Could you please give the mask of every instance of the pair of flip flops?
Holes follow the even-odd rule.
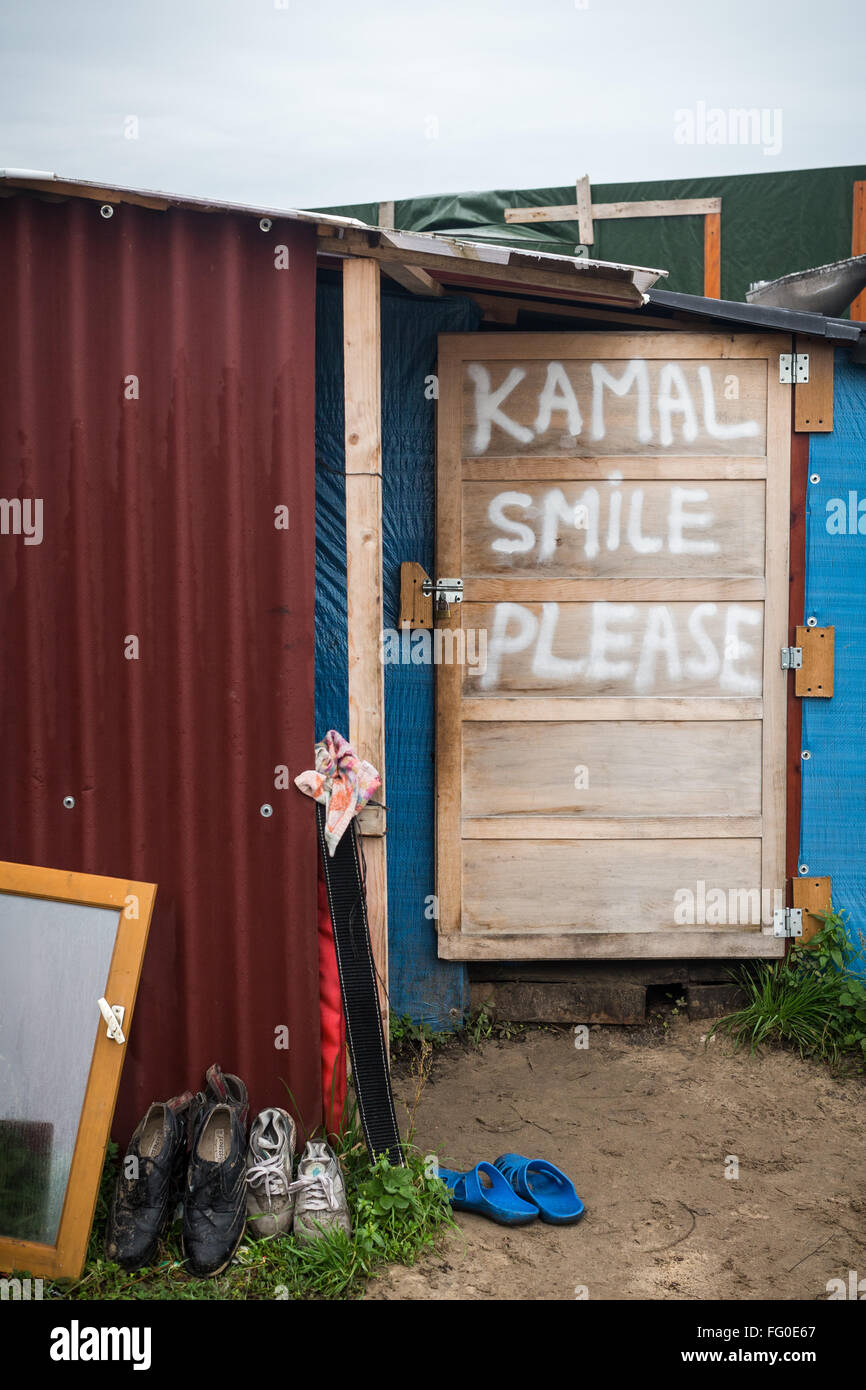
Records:
[[[551,1224],[570,1224],[579,1221],[585,1210],[572,1182],[558,1167],[544,1159],[530,1159],[518,1154],[508,1153],[500,1156],[493,1164],[481,1162],[465,1173],[440,1167],[438,1174],[448,1188],[453,1209],[481,1214],[500,1224],[514,1226],[527,1224],[539,1218]]]

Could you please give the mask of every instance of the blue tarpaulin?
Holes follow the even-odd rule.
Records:
[[[434,675],[432,665],[406,664],[385,665],[389,963],[390,1008],[441,1031],[460,1025],[468,998],[464,965],[438,960],[436,949],[434,858]],[[435,474],[435,386],[438,332],[475,331],[481,316],[473,302],[459,297],[431,300],[384,294],[382,300],[383,557],[385,628],[399,629],[400,564],[415,560],[433,574]],[[317,738],[332,726],[348,735],[344,439],[341,290],[337,285],[321,285],[317,296],[317,419],[316,722]]]
[[[800,869],[813,876],[831,876],[833,907],[848,911],[851,939],[862,944],[866,925],[866,368],[851,365],[845,352],[836,353],[833,432],[811,435],[807,505],[805,617],[817,619],[817,627],[835,627],[835,679],[832,699],[804,699],[802,748],[811,756],[801,760],[802,794]],[[858,973],[866,974],[862,961]]]

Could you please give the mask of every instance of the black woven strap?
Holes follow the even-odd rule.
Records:
[[[385,1153],[393,1166],[404,1164],[392,1093],[368,923],[364,885],[355,822],[342,837],[331,858],[325,840],[325,807],[317,802],[316,809],[319,844],[334,937],[354,1089],[365,1142],[372,1159]]]

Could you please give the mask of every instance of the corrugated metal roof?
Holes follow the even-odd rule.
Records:
[[[9,168],[0,170],[0,183],[12,188],[48,193],[53,196],[80,197],[112,203],[131,203],[159,211],[175,208],[207,213],[234,213],[312,223],[316,225],[359,228],[366,225],[354,218],[292,209],[277,209],[268,206],[248,205],[151,190],[133,188],[95,181],[69,178],[52,172]]]
[[[52,197],[76,197],[114,203],[133,203],[159,212],[174,208],[207,213],[236,213],[252,217],[307,222],[336,231],[335,244],[322,252],[336,256],[347,254],[339,245],[340,231],[353,229],[371,234],[371,244],[388,246],[405,253],[410,261],[413,255],[434,255],[454,260],[456,269],[463,261],[511,269],[574,273],[577,291],[595,279],[626,282],[642,295],[668,271],[521,248],[430,233],[402,232],[370,226],[354,218],[300,210],[238,204],[65,177],[36,170],[0,169],[0,188],[27,190]]]
[[[855,345],[859,340],[866,324],[839,318],[831,318],[821,314],[758,305],[733,301],[718,300],[674,292],[651,289],[648,294],[648,306],[668,309],[748,326],[826,338],[840,344]]]
[[[0,716],[5,739],[0,794],[0,858],[156,882],[158,893],[121,1092],[117,1134],[127,1136],[149,1101],[201,1086],[206,1066],[215,1061],[248,1081],[253,1107],[288,1103],[290,1085],[308,1127],[321,1119],[315,830],[312,803],[274,785],[277,766],[296,773],[311,764],[313,742],[315,228],[299,224],[278,229],[290,266],[276,269],[273,242],[243,215],[206,218],[180,207],[167,219],[126,203],[104,220],[96,204],[77,198],[54,202],[24,194],[0,200],[0,488],[4,498],[43,499],[44,536],[31,546],[22,535],[0,533]],[[275,529],[277,506],[288,507],[289,530]],[[282,1024],[291,1031],[288,1051],[278,1047]]]

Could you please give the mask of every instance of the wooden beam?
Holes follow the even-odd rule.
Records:
[[[604,306],[590,307],[566,303],[546,302],[529,299],[502,297],[477,291],[470,291],[468,295],[482,310],[486,321],[516,325],[518,313],[536,314],[549,318],[557,317],[620,323],[636,328],[649,327],[682,331],[684,325],[675,319],[668,319],[648,314],[637,306],[633,312],[609,310]],[[706,324],[699,324],[700,328],[705,330]]]
[[[627,202],[603,204],[592,204],[592,215],[595,220],[701,215],[716,215],[721,213],[721,197],[702,199],[650,200],[639,202]]]
[[[380,202],[378,206],[378,227],[395,230],[395,204],[393,200]]]
[[[404,288],[415,294],[438,297],[443,295],[444,291],[440,282],[436,280],[423,269],[419,267],[398,264],[394,262],[382,262],[382,271]]]
[[[852,251],[852,256],[866,253],[866,181],[855,181],[853,187]],[[866,321],[866,289],[856,297],[850,308],[850,318],[854,321]]]
[[[834,663],[835,627],[816,627],[796,626],[795,644],[802,648],[802,666],[795,671],[795,694],[802,698],[832,698],[834,693]]]
[[[373,259],[348,259],[343,268],[346,531],[349,739],[359,755],[374,764],[383,780],[376,800],[385,803],[384,667],[380,657],[383,624],[381,428],[381,347],[379,267]],[[373,957],[379,979],[380,1001],[387,1035],[388,944],[387,939],[387,872],[384,809],[368,805],[359,818],[365,854],[367,903]]]
[[[833,432],[834,376],[834,349],[831,343],[802,335],[796,335],[795,342],[796,352],[809,355],[809,382],[794,384],[795,420],[795,430],[803,432]]]
[[[807,944],[814,935],[822,929],[823,924],[820,918],[812,915],[813,913],[832,912],[831,888],[831,877],[802,876],[793,878],[793,906],[801,908],[803,913],[801,944]]]
[[[445,255],[407,248],[398,248],[389,244],[371,245],[367,234],[347,231],[341,239],[318,238],[318,252],[323,255],[368,258],[384,266],[395,264],[418,266],[454,277],[471,277],[478,281],[503,282],[536,287],[537,292],[553,294],[563,291],[586,300],[641,305],[644,297],[628,276],[578,271],[558,271],[482,261],[470,255]]]
[[[591,202],[591,190],[589,176],[585,175],[576,182],[576,199],[579,239],[580,243],[590,246],[594,243],[593,210]]]
[[[431,578],[418,562],[402,562],[400,574],[400,627],[433,629],[433,594],[424,595],[422,585]]]
[[[586,227],[591,233],[593,220],[612,220],[636,218],[703,215],[707,216],[720,214],[722,199],[718,197],[705,199],[649,200],[642,202],[630,202],[590,204],[584,215]],[[571,205],[509,208],[505,210],[505,222],[510,223],[524,223],[580,220],[582,205],[580,201]],[[592,244],[592,240],[587,241],[583,231],[579,231],[581,243]],[[581,183],[577,187],[580,194]]]
[[[716,299],[721,299],[721,253],[720,249],[721,233],[721,212],[714,212],[705,214],[704,221],[704,297]]]

